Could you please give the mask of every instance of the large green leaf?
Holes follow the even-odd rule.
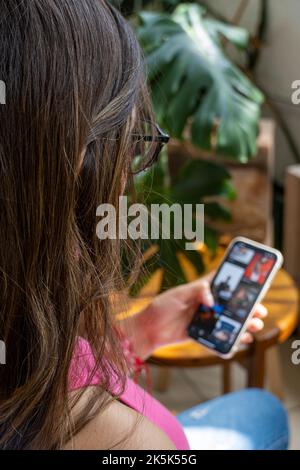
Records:
[[[175,183],[172,188],[172,198],[183,203],[194,203],[202,201],[207,196],[223,196],[229,198],[235,197],[232,187],[227,186],[231,176],[224,167],[214,162],[205,160],[188,160],[179,172],[175,180]]]
[[[248,34],[244,29],[227,25],[206,16],[205,9],[198,4],[179,4],[172,14],[144,11],[139,14],[141,23],[137,30],[138,35],[145,52],[149,79],[152,89],[153,102],[160,122],[173,136],[182,139],[187,124],[191,122],[191,139],[194,144],[205,150],[215,149],[218,153],[237,158],[241,161],[245,161],[256,152],[256,142],[261,105],[263,98],[261,93],[239,69],[227,57],[222,49],[220,38],[224,36],[238,48],[246,48],[248,41]]]

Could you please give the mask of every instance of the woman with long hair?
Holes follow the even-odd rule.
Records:
[[[124,288],[120,268],[121,246],[118,240],[98,240],[96,233],[96,211],[99,204],[108,203],[118,208],[119,198],[131,176],[137,136],[152,130],[152,143],[144,156],[143,167],[149,165],[157,154],[157,127],[147,124],[155,122],[144,78],[142,54],[131,28],[116,9],[104,0],[0,0],[0,79],[6,84],[6,105],[0,105],[0,337],[6,348],[6,365],[0,365],[0,449],[95,449],[116,448],[155,449],[188,448],[187,413],[175,418],[160,404],[131,381],[124,347],[128,343],[140,358],[146,359],[157,346],[186,339],[186,328],[199,302],[212,303],[208,282],[204,279],[168,291],[155,298],[149,307],[134,317],[118,324],[115,319],[112,298]],[[193,421],[199,431],[198,446],[210,447],[218,441],[217,431],[211,440],[205,426],[221,428],[224,421],[241,438],[229,439],[231,448],[285,448],[287,444],[286,415],[278,401],[266,392],[252,390],[236,393],[205,404],[207,412]],[[252,332],[262,328],[266,310],[260,305],[244,339],[250,341]]]

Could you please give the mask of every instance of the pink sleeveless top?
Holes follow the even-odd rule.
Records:
[[[160,403],[132,380],[127,378],[124,392],[120,397],[120,401],[143,415],[159,428],[165,432],[178,450],[189,450],[189,445],[183,430],[178,420]],[[101,380],[101,371],[96,372],[91,379],[91,373],[95,366],[95,362],[93,354],[87,341],[79,337],[75,350],[70,369],[69,378],[70,390],[74,390],[92,385],[100,384]],[[110,392],[117,395],[117,382],[112,375],[112,384]]]

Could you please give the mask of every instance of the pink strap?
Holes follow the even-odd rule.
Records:
[[[157,426],[165,432],[174,443],[178,450],[189,450],[188,442],[180,424],[174,416],[160,403],[131,379],[127,378],[124,391],[120,398],[123,403],[145,416]],[[94,371],[95,365],[95,361],[92,351],[88,342],[82,338],[78,338],[78,341],[74,353],[69,373],[69,378],[70,390],[74,390],[92,385],[96,385],[101,383],[101,370]],[[119,383],[117,378],[113,372],[111,375],[110,393],[114,394],[118,394],[119,388]]]

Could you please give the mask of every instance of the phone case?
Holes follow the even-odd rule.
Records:
[[[219,351],[204,344],[199,341],[198,343],[206,347],[211,351],[223,358],[228,359],[232,357],[237,350],[242,336],[245,332],[252,317],[255,310],[256,305],[261,302],[271,284],[274,277],[282,265],[283,263],[283,257],[281,253],[277,250],[268,246],[254,241],[245,237],[237,237],[232,240],[227,249],[216,273],[211,283],[213,283],[223,263],[231,249],[234,244],[238,242],[243,242],[256,248],[262,249],[276,255],[276,261],[265,283],[245,321],[240,331],[231,347],[230,351],[225,354],[220,353]]]

